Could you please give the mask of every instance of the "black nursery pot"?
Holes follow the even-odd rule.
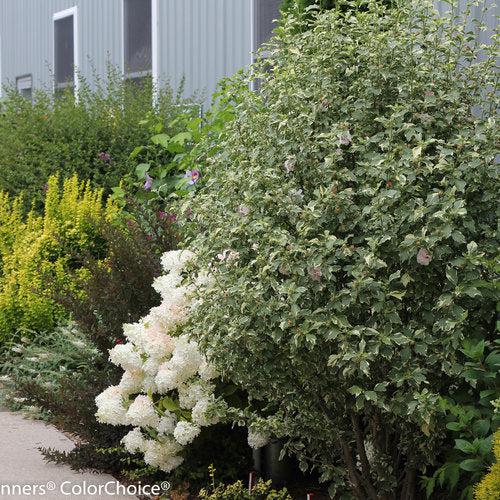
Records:
[[[275,440],[264,447],[253,451],[254,467],[261,477],[267,480],[271,480],[276,487],[281,487],[301,480],[303,476],[298,466],[297,461],[290,457],[285,455],[282,460],[279,459],[283,446],[283,441],[279,440]]]

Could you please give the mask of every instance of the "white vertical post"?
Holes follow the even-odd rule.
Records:
[[[159,70],[160,72],[159,63],[159,21],[160,15],[159,8],[160,10],[159,0],[152,0],[151,12],[152,14],[151,20],[152,24],[152,74],[153,96],[153,104],[156,105],[158,101],[159,93],[160,79]]]

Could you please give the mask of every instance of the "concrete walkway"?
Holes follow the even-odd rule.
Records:
[[[107,491],[111,493],[117,492],[117,482],[112,476],[104,474],[78,473],[65,466],[45,462],[37,447],[50,447],[63,451],[70,451],[74,445],[69,439],[53,427],[40,421],[26,419],[20,414],[10,412],[0,408],[0,499],[14,500],[39,498],[49,500],[75,499],[84,500],[108,499],[125,500],[137,499],[137,497],[123,494],[108,494],[104,488],[107,484]]]

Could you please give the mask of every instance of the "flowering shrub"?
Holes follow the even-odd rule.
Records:
[[[218,148],[221,135],[234,116],[234,105],[238,101],[239,89],[235,87],[228,90],[222,81],[218,92],[214,95],[212,105],[203,116],[200,116],[200,107],[191,105],[179,108],[179,112],[174,121],[167,128],[159,116],[151,114],[142,122],[151,135],[149,142],[134,149],[130,155],[130,161],[136,165],[134,172],[124,176],[120,185],[114,189],[113,198],[125,208],[130,204],[130,197],[146,206],[150,210],[175,222],[179,214],[166,212],[166,205],[172,197],[182,197],[193,194],[203,182],[203,172],[209,158]],[[189,213],[179,215],[185,217]]]
[[[63,370],[53,385],[46,386],[43,379],[22,379],[16,376],[14,381],[16,390],[21,396],[44,410],[59,429],[79,438],[75,446],[71,451],[42,450],[45,458],[54,462],[68,464],[76,470],[89,468],[113,472],[131,479],[146,482],[164,479],[154,470],[146,466],[139,456],[131,457],[119,443],[128,429],[102,424],[95,420],[95,397],[107,387],[118,382],[121,375],[121,369],[108,363],[108,349],[123,341],[122,328],[124,319],[129,322],[137,321],[148,312],[151,307],[159,304],[159,295],[150,285],[161,272],[160,255],[156,248],[175,248],[176,240],[168,235],[170,231],[167,221],[156,221],[155,233],[161,233],[158,239],[150,239],[138,224],[127,224],[118,217],[108,221],[100,220],[94,234],[102,243],[102,251],[95,253],[86,248],[73,247],[68,250],[71,261],[79,263],[85,271],[85,280],[72,290],[59,290],[55,283],[49,281],[43,286],[53,293],[53,299],[77,323],[80,334],[96,353],[91,363],[84,363],[80,350],[74,353],[75,357],[80,356],[80,369],[77,377],[74,369]],[[70,349],[71,343],[57,331],[51,334],[38,335],[33,343],[45,345],[54,352],[50,359],[57,358],[63,363],[60,343]],[[66,270],[71,281],[77,281],[78,270]],[[44,364],[31,364],[30,368],[44,370]]]
[[[217,424],[217,418],[209,413],[215,402],[214,394],[215,386],[213,380],[217,375],[200,352],[196,343],[183,334],[177,333],[185,321],[191,308],[192,286],[182,284],[182,272],[193,255],[187,251],[172,251],[164,254],[161,263],[166,274],[155,280],[154,287],[161,295],[162,302],[137,323],[123,326],[128,343],[116,345],[110,352],[110,359],[112,363],[123,368],[125,372],[119,384],[108,388],[96,398],[98,420],[112,425],[131,425],[135,427],[123,439],[124,446],[131,453],[143,453],[145,462],[166,472],[170,472],[183,462],[182,449],[199,435],[202,427]]]
[[[212,269],[215,283],[203,293],[188,325],[191,333],[224,379],[230,379],[249,393],[249,409],[234,414],[262,435],[288,438],[287,450],[297,454],[303,467],[318,466],[324,481],[331,481],[331,496],[349,494],[359,499],[420,498],[418,477],[442,463],[444,453],[455,446],[443,402],[469,394],[479,401],[483,382],[472,383],[465,373],[470,368],[464,346],[484,342],[484,361],[497,382],[492,392],[481,394],[489,402],[498,390],[498,356],[494,354],[496,290],[494,284],[499,243],[497,221],[498,166],[495,162],[498,132],[494,117],[498,104],[495,58],[498,39],[488,46],[475,45],[463,22],[450,16],[438,17],[430,2],[404,2],[389,11],[376,2],[364,2],[366,11],[330,11],[318,17],[314,30],[305,30],[289,17],[283,22],[275,48],[270,46],[267,59],[252,73],[263,81],[260,94],[247,92],[205,176],[205,186],[190,202],[193,236],[187,246],[196,253],[199,269]],[[463,491],[471,479],[470,462],[464,461],[456,491]],[[486,452],[478,466],[484,469],[491,455]]]

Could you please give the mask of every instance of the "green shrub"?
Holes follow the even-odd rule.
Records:
[[[209,469],[210,478],[212,483],[210,488],[201,490],[199,494],[199,499],[212,500],[287,500],[291,500],[292,497],[288,494],[287,490],[283,489],[279,491],[273,489],[270,481],[264,482],[261,478],[250,492],[247,487],[241,480],[229,485],[221,484],[216,485],[215,476],[216,469],[212,466]]]
[[[0,188],[15,196],[23,190],[28,207],[34,201],[40,209],[43,196],[43,187],[50,175],[60,172],[67,176],[76,173],[80,178],[90,180],[92,186],[103,187],[107,193],[119,183],[122,176],[130,171],[129,155],[136,145],[145,142],[149,132],[140,123],[148,111],[167,126],[178,113],[178,107],[184,102],[167,87],[159,91],[158,106],[153,108],[151,85],[138,86],[122,79],[118,71],[111,68],[105,81],[96,78],[93,82],[81,81],[78,102],[69,90],[54,100],[51,92],[40,90],[35,92],[33,103],[19,95],[14,88],[6,88],[6,97],[0,104]]]
[[[152,212],[174,221],[183,214],[167,213],[165,208],[171,199],[192,195],[203,182],[206,158],[216,152],[226,126],[234,119],[234,105],[238,102],[239,88],[235,87],[227,89],[224,82],[221,82],[218,92],[214,95],[212,105],[202,117],[199,116],[199,109],[192,106],[184,106],[170,125],[170,130],[174,129],[178,132],[172,135],[158,116],[150,113],[142,123],[149,131],[150,136],[148,141],[136,147],[130,155],[130,161],[134,166],[130,173],[124,176],[119,187],[113,188],[113,198],[125,211],[131,206],[137,216],[137,205],[141,206],[145,212]]]
[[[52,300],[51,294],[55,289],[60,293],[78,292],[86,274],[81,265],[73,256],[78,252],[101,253],[103,249],[95,228],[105,219],[113,216],[116,210],[112,204],[102,205],[102,190],[91,190],[89,183],[79,182],[76,176],[66,179],[60,188],[58,175],[51,177],[47,183],[44,213],[40,216],[33,210],[24,218],[22,214],[20,200],[16,199],[11,202],[5,194],[0,195],[0,218],[2,225],[0,232],[1,267],[0,272],[0,345],[11,340],[16,332],[22,331],[29,336],[34,332],[52,330],[62,318],[68,317],[66,311]]]
[[[187,246],[197,254],[200,268],[213,270],[214,282],[203,296],[192,319],[191,330],[221,374],[249,392],[251,407],[245,412],[234,411],[234,415],[262,434],[288,438],[287,450],[298,455],[304,468],[311,464],[320,468],[323,481],[332,481],[331,496],[349,491],[356,499],[419,498],[417,477],[440,467],[443,454],[454,446],[454,433],[445,426],[452,420],[443,403],[465,392],[469,401],[480,401],[483,381],[468,377],[471,360],[465,351],[483,341],[481,360],[495,379],[488,382],[498,395],[499,357],[495,350],[496,259],[498,255],[498,166],[495,162],[498,132],[494,116],[498,106],[496,62],[497,39],[491,47],[477,46],[459,18],[438,17],[430,2],[403,2],[392,10],[368,1],[366,10],[341,14],[334,10],[319,16],[314,30],[303,31],[300,20],[287,18],[268,57],[252,74],[263,80],[261,93],[246,93],[205,177],[205,187],[186,204],[192,212],[192,237]],[[472,482],[470,462],[460,463],[460,492]],[[486,452],[480,465],[483,471],[490,457]]]
[[[474,486],[484,473],[486,465],[493,461],[492,444],[494,438],[493,434],[500,424],[500,414],[495,409],[495,399],[498,395],[498,373],[500,365],[500,339],[490,343],[483,340],[473,340],[466,339],[459,351],[454,368],[456,375],[456,381],[453,391],[439,400],[439,406],[445,419],[447,432],[447,439],[438,454],[438,463],[443,463],[431,476],[422,478],[428,498],[434,494],[454,494],[461,499],[472,498]]]
[[[366,10],[368,2],[365,0],[360,0],[356,2],[353,2],[341,0],[283,0],[280,10],[285,17],[290,14],[296,16],[304,16],[304,19],[308,19],[312,21],[312,24],[302,23],[300,27],[302,31],[311,28],[314,24],[314,19],[317,14],[327,10],[335,9],[340,12],[346,12],[350,10]],[[376,0],[379,2],[387,6],[391,6],[395,4],[395,0]]]
[[[322,10],[326,10],[334,8],[339,2],[336,0],[284,0],[281,9],[284,12],[305,12],[309,8],[315,6]]]

